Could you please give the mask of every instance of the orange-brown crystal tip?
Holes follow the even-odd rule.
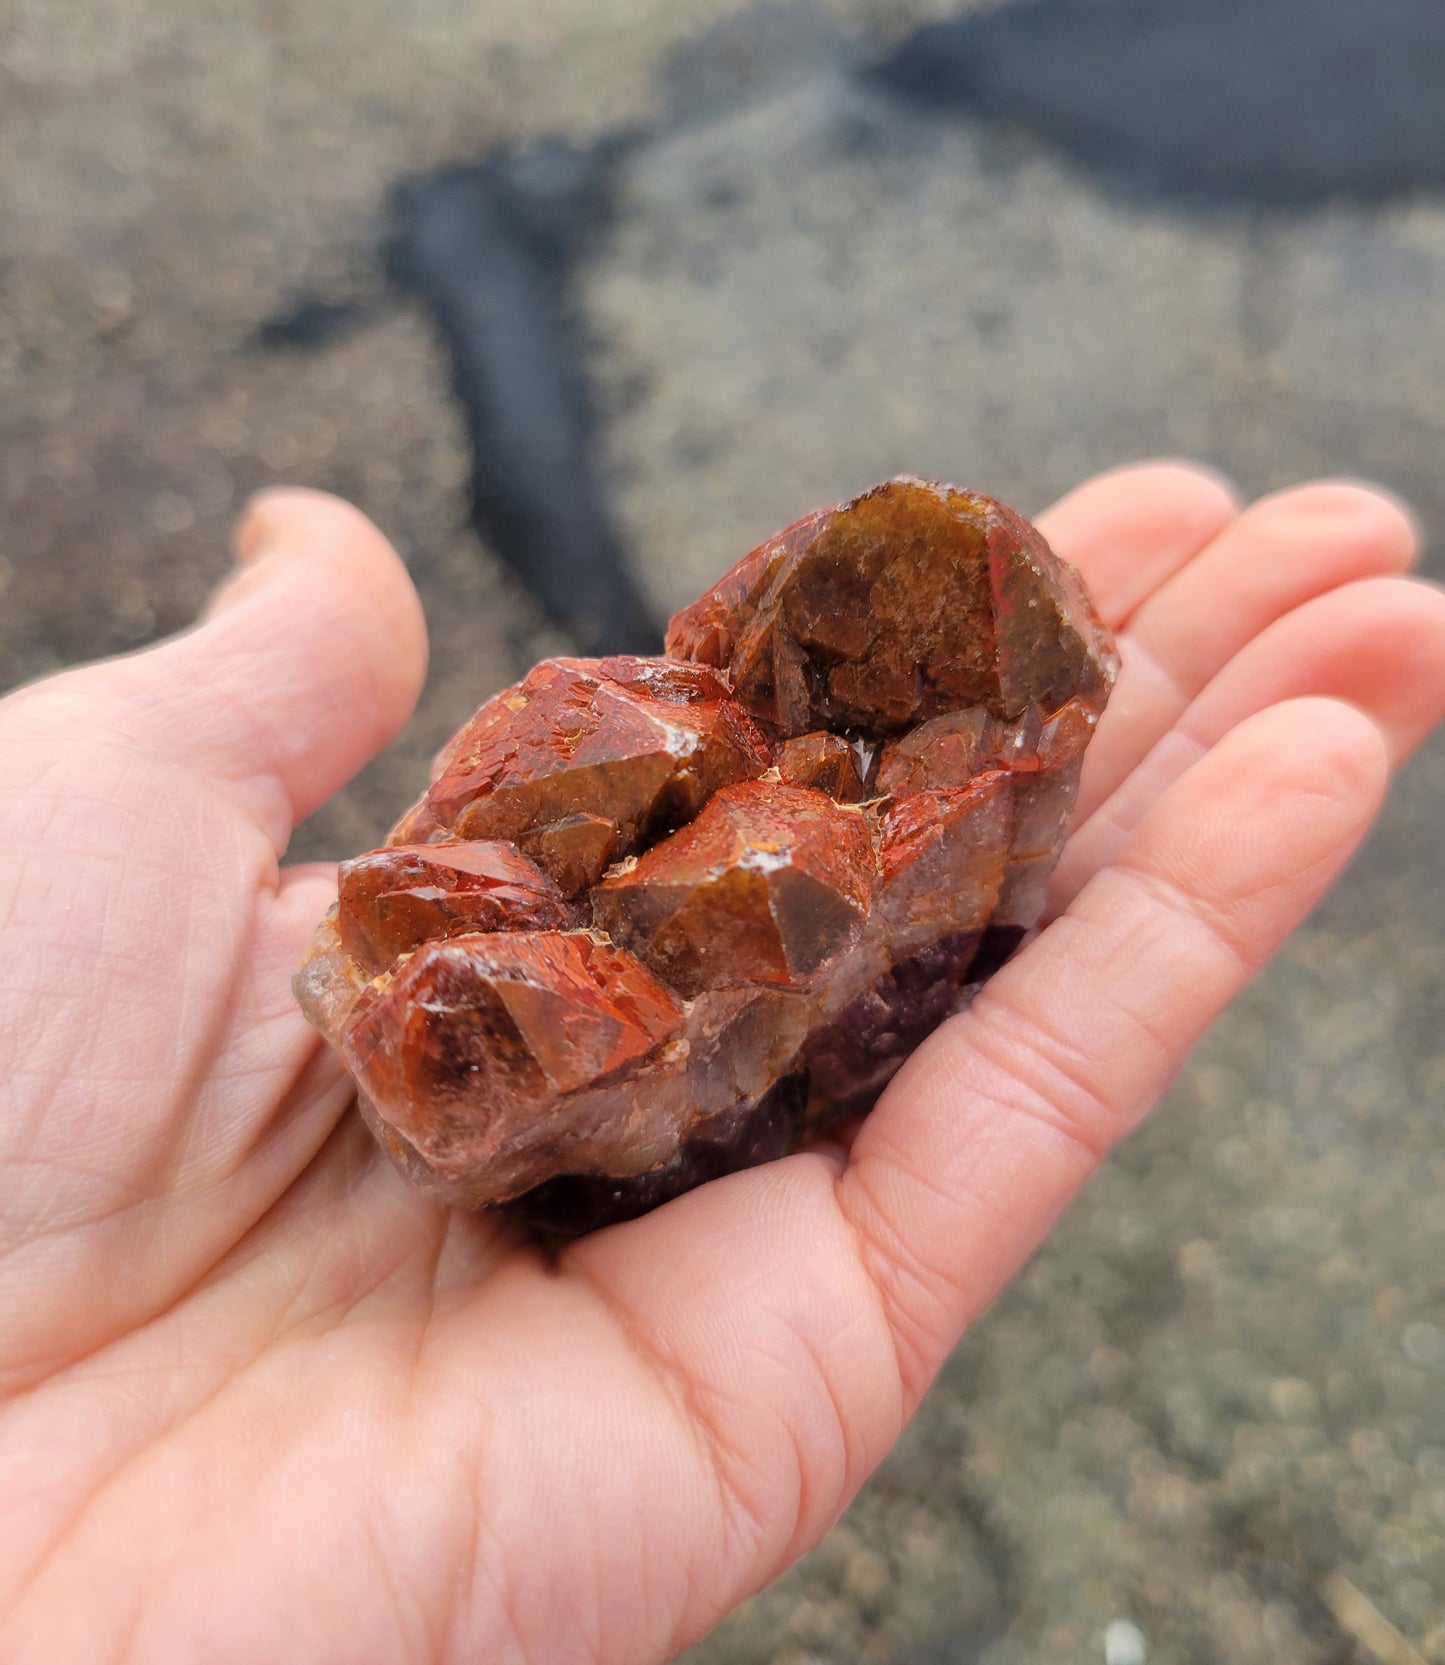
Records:
[[[771,730],[788,738],[822,728],[887,738],[940,714],[978,706],[1000,717],[1019,716],[1033,701],[1054,708],[1077,695],[1101,710],[1116,668],[1111,645],[1076,574],[1051,554],[1039,533],[1014,511],[983,495],[900,477],[836,508],[807,516],[753,551],[696,603],[673,616],[666,639],[668,653],[712,665],[727,676],[740,703]]]
[[[442,1154],[461,1143],[475,1161],[486,1154],[496,1128],[544,1111],[550,1103],[643,1057],[680,1030],[682,1003],[630,954],[582,933],[517,932],[474,935],[429,942],[363,996],[348,1027],[342,1050],[374,1103],[416,1146]]]
[[[549,929],[571,924],[570,913],[555,886],[534,863],[506,843],[450,841],[432,845],[386,847],[341,864],[338,875],[338,930],[342,948],[375,975],[428,940],[479,932]]]
[[[596,881],[605,865],[692,818],[718,787],[761,774],[772,762],[768,741],[732,697],[725,680],[705,666],[619,656],[598,661],[548,660],[482,707],[439,755],[424,811],[432,822],[461,838],[517,840],[568,894]]]
[[[628,946],[671,986],[687,996],[735,983],[801,984],[854,940],[871,906],[875,863],[865,816],[816,790],[757,780],[717,792],[694,822],[600,884],[593,893],[594,921],[615,940]]]

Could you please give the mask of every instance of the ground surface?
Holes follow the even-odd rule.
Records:
[[[1079,8],[1035,6],[1052,33],[1046,76],[1031,81],[1028,33],[981,35],[1016,93],[1003,112],[951,87],[927,109],[861,82],[845,29],[901,33],[948,7],[854,0],[785,26],[724,0],[502,0],[329,8],[202,0],[178,14],[161,0],[10,0],[0,33],[0,687],[82,656],[131,647],[187,620],[224,567],[227,523],[252,488],[297,479],[354,496],[406,553],[432,619],[436,665],[421,712],[405,738],[300,836],[307,854],[362,847],[411,795],[429,752],[473,704],[567,639],[466,527],[466,437],[428,317],[388,292],[376,253],[396,180],[518,140],[647,130],[615,174],[612,224],[572,278],[599,420],[594,444],[622,542],[655,609],[671,608],[786,518],[898,469],[954,476],[1034,508],[1090,470],[1142,453],[1189,451],[1232,471],[1251,492],[1317,472],[1372,473],[1413,497],[1442,560],[1445,199],[1405,185],[1421,129],[1405,103],[1400,154],[1345,201],[1318,190],[1321,163],[1278,158],[1252,204],[1232,149],[1228,188],[1130,167],[1130,147],[1157,157],[1198,116],[1168,110],[1101,127],[1066,48]],[[1419,761],[1351,880],[1208,1041],[1158,1117],[1113,1163],[1007,1298],[967,1339],[900,1450],[823,1549],[696,1650],[698,1665],[1058,1661],[1445,1661],[1445,1151],[1442,1139],[1445,892],[1435,878],[1445,751]],[[345,304],[335,332],[304,350],[257,331],[308,296]],[[1196,4],[1191,52],[1239,57],[1240,6]],[[1430,10],[1400,0],[1379,13],[1388,28],[1424,28]],[[671,51],[721,23],[710,45],[664,75]],[[1143,52],[1141,75],[1173,59],[1168,29]],[[1388,61],[1407,67],[1441,43],[1423,38]],[[1076,62],[1097,67],[1098,42],[1084,29]],[[1275,110],[1270,144],[1300,143]]]

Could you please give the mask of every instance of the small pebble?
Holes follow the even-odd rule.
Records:
[[[1117,1619],[1108,1625],[1104,1634],[1104,1647],[1105,1665],[1147,1665],[1148,1655],[1147,1640],[1138,1626],[1129,1619]]]
[[[861,1549],[851,1554],[847,1562],[844,1577],[844,1588],[851,1599],[862,1606],[871,1607],[877,1604],[887,1592],[891,1581],[888,1565],[878,1554],[866,1549]]]
[[[1288,1377],[1274,1380],[1268,1390],[1269,1403],[1274,1414],[1282,1420],[1298,1422],[1311,1420],[1317,1415],[1319,1408],[1318,1393],[1309,1382],[1299,1378]]]
[[[187,530],[196,522],[193,506],[183,497],[175,492],[162,492],[153,502],[151,514],[152,525],[159,533],[176,535]]]

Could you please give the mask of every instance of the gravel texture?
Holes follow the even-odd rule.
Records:
[[[0,21],[0,687],[78,658],[134,647],[188,621],[224,568],[227,525],[249,491],[298,479],[353,496],[399,542],[425,599],[434,635],[433,679],[409,733],[297,837],[298,854],[340,854],[366,845],[412,793],[430,751],[475,703],[566,640],[467,529],[465,434],[427,317],[386,290],[377,253],[392,185],[419,170],[552,133],[583,142],[629,125],[653,130],[617,178],[618,220],[577,281],[617,522],[655,606],[673,607],[783,520],[898,469],[952,476],[1034,510],[1085,472],[1138,454],[1189,451],[1228,469],[1252,492],[1328,470],[1379,476],[1411,497],[1440,551],[1445,201],[1426,195],[1277,216],[1137,200],[1017,124],[924,115],[857,87],[847,29],[894,33],[950,7],[855,0],[786,24],[724,0],[500,0],[318,8],[198,0],[180,23],[162,0],[11,0]],[[1435,876],[1445,760],[1437,745],[1415,764],[1353,876],[1210,1037],[1154,1122],[1120,1152],[1007,1296],[963,1344],[901,1447],[823,1547],[694,1650],[696,1665],[1082,1661],[1307,1665],[1445,1660],[1445,1150],[1441,1135],[1445,896]],[[674,47],[722,26],[680,71],[662,70]]]

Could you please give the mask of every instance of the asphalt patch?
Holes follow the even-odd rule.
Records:
[[[1023,126],[1116,185],[1179,203],[1306,209],[1333,200],[1372,202],[1445,187],[1445,13],[1439,0],[1028,0],[999,10],[925,26],[868,72],[875,85],[924,109]]]

